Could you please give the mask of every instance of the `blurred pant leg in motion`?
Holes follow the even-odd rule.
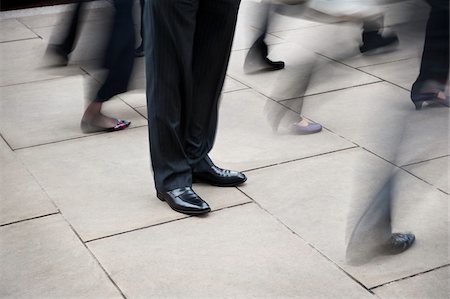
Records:
[[[449,0],[429,0],[427,1],[431,8],[426,29],[425,41],[419,75],[412,87],[411,98],[417,109],[421,109],[424,102],[449,106],[448,84],[449,66]]]
[[[106,116],[101,113],[102,104],[116,95],[127,91],[134,64],[134,46],[135,38],[134,25],[132,11],[133,2],[126,0],[114,0],[115,11],[107,45],[102,56],[107,73],[106,78],[94,97],[88,105],[83,115],[81,122],[81,128],[85,133],[100,131],[115,131],[124,129],[130,125],[130,122]],[[69,58],[69,54],[72,53],[76,46],[77,40],[82,23],[85,5],[87,1],[79,1],[69,17],[69,25],[62,38],[62,42],[48,45],[47,51],[46,55],[50,56],[55,63],[51,63],[52,66],[64,66],[68,64]]]
[[[144,56],[144,10],[145,0],[139,0],[140,4],[140,13],[141,11],[140,18],[140,32],[141,42],[139,46],[137,47],[135,51],[135,55],[136,57],[140,57]]]
[[[116,95],[127,91],[134,64],[134,51],[135,35],[133,18],[132,13],[133,2],[128,0],[114,0],[115,12],[112,27],[104,57],[104,65],[107,70],[107,75],[94,100],[90,103],[86,109],[81,122],[81,127],[84,132],[101,131],[115,131],[125,129],[130,125],[130,121],[121,120],[103,115],[101,112],[102,104]]]
[[[69,54],[74,50],[79,33],[81,24],[83,19],[84,9],[86,1],[79,1],[76,5],[74,10],[70,12],[68,26],[64,35],[63,41],[58,44],[49,44],[47,50],[47,55],[51,56],[49,60],[53,66],[66,66],[69,61]]]

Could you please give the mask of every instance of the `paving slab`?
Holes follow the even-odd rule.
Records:
[[[355,145],[325,130],[317,134],[299,136],[279,129],[278,133],[273,132],[268,120],[268,111],[277,111],[283,115],[286,120],[298,121],[298,115],[261,95],[252,90],[243,90],[224,94],[221,102],[218,129],[215,144],[211,153],[214,161],[220,166],[225,168],[246,170],[270,165],[352,147]]]
[[[122,298],[120,293],[115,287],[86,248],[80,241],[60,215],[55,215],[1,227],[0,228],[1,243],[0,250],[1,273],[0,290],[0,297],[5,298],[114,298]]]
[[[0,177],[0,225],[49,214],[54,213],[58,211],[49,198],[29,172],[4,141],[0,138],[0,162],[1,166]]]
[[[305,103],[302,112],[305,116],[313,119],[332,131],[398,165],[404,165],[449,155],[449,110],[445,107],[425,107],[420,111],[414,110],[414,106],[411,102],[409,92],[388,83],[383,82],[364,86],[358,87],[305,98]]]
[[[148,119],[148,115],[147,106],[141,106],[143,107],[138,107],[134,108],[137,112],[147,119]]]
[[[240,82],[228,76],[225,78],[225,81],[223,86],[222,93],[223,93],[240,90],[244,89],[248,89],[248,87]]]
[[[391,283],[373,290],[376,295],[382,299],[438,299],[449,298],[450,294],[450,288],[449,284],[450,276],[450,269],[448,266],[399,281]]]
[[[412,86],[418,76],[420,69],[420,58],[415,58],[388,63],[376,65],[365,67],[359,68],[363,71],[387,81],[402,87],[410,91]]]
[[[2,75],[0,78],[0,86],[4,86],[51,79],[60,78],[73,75],[82,74],[82,72],[80,68],[76,66],[64,67],[66,68],[52,69],[44,68],[44,62],[43,58],[47,45],[42,39],[30,39],[28,40],[24,40],[4,43],[0,43],[0,57],[2,58],[2,62],[0,65],[0,71]]]
[[[5,20],[0,20],[0,42],[14,41],[17,40],[34,38],[38,38],[38,36],[24,25],[15,19],[9,19]]]
[[[321,54],[325,56],[344,63],[353,67],[359,67],[389,62],[395,61],[408,58],[419,57],[423,47],[424,38],[425,22],[421,21],[419,22],[404,24],[387,28],[385,34],[391,34],[388,32],[397,32],[399,39],[399,46],[387,49],[377,54],[376,52],[362,55],[359,51],[359,46],[361,43],[361,25],[348,23],[338,24],[329,24],[324,26],[305,28],[275,33],[273,34],[288,42],[296,43],[304,48]]]
[[[269,57],[275,61],[280,60],[284,61],[286,65],[285,69],[272,72],[265,72],[245,73],[243,67],[247,51],[236,51],[232,53],[228,72],[231,77],[247,85],[268,97],[277,100],[283,100],[319,93],[380,81],[381,80],[360,71],[318,56],[311,52],[291,43],[284,43],[272,46]],[[308,85],[307,83],[309,78],[312,78]]]
[[[74,76],[65,78],[4,87],[0,89],[2,95],[0,115],[0,131],[7,142],[15,149],[80,137],[89,136],[80,130],[80,122],[84,108],[84,104],[91,91],[95,91],[100,86],[94,80],[88,77]],[[132,126],[146,125],[146,120],[119,99],[112,99],[104,104],[104,113],[132,121]]]
[[[374,298],[371,294],[350,278],[266,213],[252,203],[241,207],[228,209],[213,213],[204,218],[191,218],[119,236],[88,243],[88,246],[123,291],[127,298],[140,298],[144,297],[161,298],[323,298]]]
[[[409,171],[415,175],[428,182],[446,193],[450,193],[449,184],[449,172],[450,158],[448,157],[444,157],[411,165],[404,168]]]
[[[157,199],[150,167],[148,139],[148,129],[144,127],[105,134],[48,145],[20,150],[18,154],[30,170],[83,240],[89,240],[186,217],[187,216],[173,211],[166,204]],[[216,188],[199,184],[193,187],[211,206],[213,210],[244,203],[251,200],[235,188]]]
[[[248,172],[248,183],[240,189],[300,236],[364,285],[370,288],[448,264],[450,259],[448,254],[449,246],[448,226],[449,222],[449,201],[446,195],[420,180],[404,172],[398,173],[393,196],[393,231],[411,231],[416,234],[417,240],[413,247],[401,254],[392,256],[387,255],[379,256],[360,264],[348,263],[346,259],[346,239],[353,226],[353,220],[359,218],[364,208],[382,186],[392,168],[390,164],[361,149],[343,151]]]

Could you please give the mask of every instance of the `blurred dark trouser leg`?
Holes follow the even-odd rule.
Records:
[[[146,61],[148,113],[150,148],[151,157],[156,189],[160,192],[166,192],[178,188],[192,185],[192,172],[190,163],[205,156],[213,144],[217,117],[217,104],[224,78],[232,41],[239,0],[147,0],[144,7],[145,37],[144,36]]]
[[[86,1],[79,1],[77,2],[75,10],[71,13],[69,26],[65,35],[65,37],[62,43],[60,44],[61,50],[63,50],[66,55],[72,52],[75,46],[75,42],[77,38],[80,25],[82,18],[82,10],[84,5]]]
[[[192,112],[190,119],[186,141],[186,153],[189,159],[189,163],[193,166],[202,160],[209,152],[212,149],[215,138],[218,118],[218,106],[229,60],[240,1],[241,0],[201,0],[197,14],[197,21],[194,41],[193,64],[193,95]]]
[[[433,80],[445,85],[448,78],[449,66],[449,0],[431,0],[426,1],[431,5],[431,9],[426,29],[425,41],[420,69],[420,73],[415,84],[419,84],[429,80]]]
[[[134,50],[135,34],[132,13],[132,8],[133,2],[128,0],[115,0],[114,3],[116,11],[114,16],[112,28],[108,44],[105,55],[105,65],[108,71],[108,74],[96,97],[96,102],[102,102],[107,100],[116,95],[127,91],[129,80],[130,79],[134,63]]]
[[[141,44],[145,43],[144,42],[144,10],[145,0],[140,0],[141,17],[140,24],[140,28]]]

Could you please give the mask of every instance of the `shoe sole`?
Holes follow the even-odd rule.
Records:
[[[220,187],[236,187],[246,182],[247,180],[247,178],[246,178],[241,181],[234,183],[218,183],[211,181],[203,179],[197,178],[193,178],[193,183],[205,183],[213,186]]]
[[[157,198],[162,201],[167,203],[170,207],[173,210],[177,212],[193,216],[197,216],[205,214],[210,212],[211,210],[209,207],[207,210],[197,211],[188,211],[182,210],[172,206],[169,202],[164,199],[163,195],[158,192],[157,194]]]

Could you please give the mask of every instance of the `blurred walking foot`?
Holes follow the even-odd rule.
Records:
[[[250,49],[246,57],[244,64],[244,70],[246,73],[250,73],[266,71],[274,71],[284,69],[285,65],[284,61],[273,61],[268,58],[268,47],[264,40],[265,35],[261,35],[255,42]]]
[[[448,93],[448,86],[447,91],[445,86],[433,80],[429,80],[425,82],[417,81],[413,84],[411,92],[411,98],[417,110],[421,110],[425,102],[430,106],[445,106],[450,107],[450,96]]]
[[[103,115],[100,111],[101,111],[102,102],[92,102],[88,107],[85,112],[82,118],[80,126],[83,133],[89,133],[105,131],[106,132],[110,132],[122,130],[127,128],[131,123],[130,121],[122,120],[117,119]]]
[[[67,66],[69,61],[68,53],[62,48],[62,46],[55,44],[49,44],[47,47],[44,59],[45,61],[46,66],[54,67],[58,67]]]
[[[291,129],[292,132],[299,135],[304,135],[317,133],[321,131],[322,130],[322,126],[320,124],[312,122],[307,121],[306,119],[302,118],[299,122],[292,124]]]
[[[389,34],[391,35],[384,36],[378,31],[363,31],[362,36],[362,44],[360,47],[360,51],[361,53],[365,53],[382,48],[389,46],[393,46],[397,45],[399,41],[397,35],[394,33]]]
[[[405,251],[411,247],[415,240],[415,235],[411,233],[393,233],[388,243],[388,251],[392,254],[397,254],[401,253]]]

